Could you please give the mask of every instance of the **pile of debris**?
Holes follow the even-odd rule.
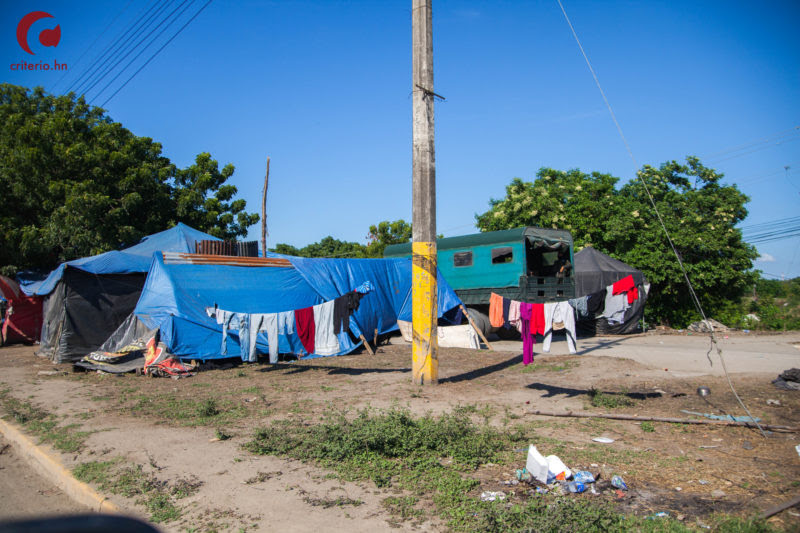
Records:
[[[777,388],[785,390],[800,390],[800,369],[796,368],[792,368],[783,372],[774,380],[772,382]]]
[[[710,332],[712,328],[716,332],[725,332],[730,331],[730,328],[719,322],[713,319],[708,319],[701,321],[695,322],[691,324],[687,327],[688,330],[694,332],[706,333]]]

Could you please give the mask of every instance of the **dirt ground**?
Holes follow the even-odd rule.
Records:
[[[34,354],[35,347],[15,346],[0,349],[0,390],[52,412],[65,424],[90,432],[81,450],[62,457],[68,467],[91,461],[123,460],[166,482],[195,479],[200,490],[180,501],[182,517],[158,526],[165,531],[209,530],[286,531],[376,531],[392,526],[400,530],[441,531],[446,527],[434,519],[419,523],[395,521],[380,502],[389,494],[369,483],[346,483],[311,465],[274,457],[253,455],[241,448],[257,428],[287,417],[299,423],[314,423],[325,413],[337,409],[405,407],[415,414],[443,413],[459,405],[476,405],[479,417],[502,429],[522,424],[530,441],[547,456],[556,441],[559,455],[570,468],[623,475],[631,490],[621,498],[608,489],[602,497],[617,499],[621,509],[643,515],[665,510],[693,525],[717,511],[747,517],[796,497],[800,491],[800,433],[769,432],[765,438],[755,429],[656,422],[644,428],[639,422],[533,416],[531,410],[623,413],[657,417],[702,418],[681,412],[745,415],[730,390],[717,358],[709,367],[707,337],[653,334],[636,336],[579,339],[579,355],[568,355],[564,341],[554,342],[552,355],[537,355],[533,365],[523,366],[518,342],[496,342],[494,351],[440,349],[439,385],[422,387],[411,384],[411,348],[395,339],[372,356],[365,353],[275,365],[250,364],[210,370],[179,380],[73,372],[70,365],[54,365]],[[781,391],[770,383],[780,371],[800,366],[800,333],[777,335],[730,334],[722,343],[733,384],[753,414],[766,424],[800,426],[800,391]],[[514,469],[490,464],[479,468],[480,491],[513,491]],[[789,528],[800,524],[798,507],[777,515],[772,522]],[[631,405],[616,407],[591,405],[591,390]],[[111,496],[120,506],[147,516],[135,498]],[[197,416],[197,406],[212,399],[220,414],[209,417]],[[701,385],[711,388],[711,395],[703,399],[694,392]],[[515,468],[523,468],[527,451],[521,447]],[[615,439],[611,444],[596,444],[591,438],[603,436]],[[332,501],[361,501],[361,505],[326,505]]]

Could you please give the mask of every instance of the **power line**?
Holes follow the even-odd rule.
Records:
[[[749,231],[759,230],[765,228],[771,228],[787,224],[800,223],[800,216],[792,217],[759,223],[743,226],[740,228],[745,233]]]
[[[118,72],[116,76],[109,81],[95,96],[98,97],[126,70],[162,35],[169,27],[193,4],[189,3],[182,11],[149,42],[140,51],[133,59]],[[180,4],[157,25],[133,48],[112,67],[111,71],[143,42],[152,35],[155,30],[156,30],[174,15],[176,11],[190,0],[182,0],[184,1]],[[87,91],[91,89],[91,86]]]
[[[76,91],[86,80],[87,76],[91,77],[95,73],[89,74],[92,70],[102,59],[104,57],[110,53],[112,49],[118,45],[128,34],[135,29],[148,13],[154,9],[159,0],[153,0],[153,2],[149,8],[143,9],[137,21],[131,25],[115,40],[107,46],[104,50],[87,69],[82,72],[67,88],[66,92],[70,92],[75,87]]]
[[[143,69],[174,39],[214,0],[209,0],[166,42],[135,72],[100,106],[103,107]]]
[[[167,9],[172,0],[166,0],[136,31],[135,33],[128,37],[124,43],[114,51],[113,55],[108,57],[104,64],[95,71],[86,82],[86,84],[92,84],[80,90],[81,93],[86,94],[93,88],[115,68],[128,55],[139,46],[143,40],[129,48],[128,46],[130,42],[136,39],[156,20],[160,17],[162,12]],[[128,50],[122,58],[117,59],[126,49]],[[96,76],[95,81],[91,83],[94,76]],[[105,69],[101,72],[100,73],[100,69]]]
[[[712,160],[712,164],[716,164],[735,158],[747,155],[769,148],[798,140],[800,136],[795,137],[787,140],[781,140],[774,143],[751,150],[743,153],[735,154],[729,156],[721,159]]]
[[[556,0],[568,24],[607,107],[621,137],[636,168],[637,175],[642,184],[669,244],[677,260],[694,303],[705,323],[709,325],[711,346],[707,355],[711,364],[710,354],[712,349],[716,349],[730,388],[735,397],[740,405],[759,429],[766,439],[766,434],[737,393],[730,378],[722,352],[717,343],[713,328],[707,318],[690,280],[682,260],[676,248],[647,185],[642,173],[638,170],[639,165],[623,133],[618,121],[594,71],[575,30],[560,0]]]
[[[75,65],[79,64],[81,60],[86,54],[112,26],[116,21],[122,14],[131,4],[134,0],[129,0],[126,5],[122,8],[112,20],[104,29],[95,39],[83,52],[76,61],[71,64]],[[67,75],[70,71],[65,71],[63,75],[53,84],[52,88],[55,89]]]
[[[764,138],[733,147],[711,154],[703,156],[702,159],[714,159],[720,156],[745,149],[757,145],[769,142],[774,140],[797,132],[800,130],[800,126],[796,126],[789,129],[774,133]]]

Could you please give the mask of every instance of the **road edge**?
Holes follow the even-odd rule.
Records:
[[[76,479],[57,457],[36,444],[17,427],[0,418],[0,432],[15,448],[37,472],[50,481],[65,493],[70,499],[99,513],[126,514],[115,504],[106,497],[100,494],[87,484]]]

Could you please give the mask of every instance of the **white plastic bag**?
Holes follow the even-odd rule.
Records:
[[[550,484],[558,478],[565,479],[569,479],[572,475],[570,469],[561,461],[559,457],[552,455],[545,457],[540,454],[535,446],[531,444],[529,448],[526,466],[527,471],[536,479],[542,483],[546,484]]]
[[[537,480],[547,485],[548,479],[548,473],[549,469],[547,460],[540,454],[535,446],[531,444],[529,448],[526,466],[527,471]]]

